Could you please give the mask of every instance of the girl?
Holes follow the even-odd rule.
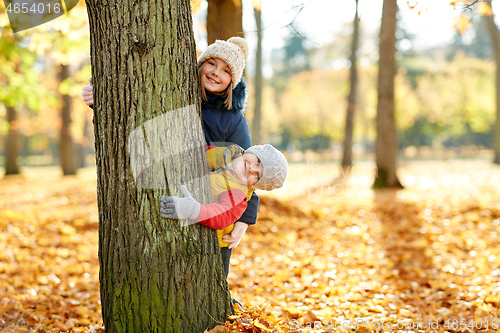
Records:
[[[247,150],[251,145],[251,138],[247,122],[243,115],[246,106],[247,96],[247,90],[246,83],[242,75],[249,53],[248,44],[243,38],[233,37],[226,41],[218,40],[207,48],[198,59],[198,68],[202,97],[202,115],[205,138],[208,146],[228,146],[234,143]],[[227,277],[232,249],[238,245],[249,225],[256,223],[259,200],[254,191],[251,198],[248,202],[246,210],[235,224],[232,232],[223,238],[224,242],[231,243],[226,247],[221,247],[224,269]],[[89,78],[89,85],[83,87],[82,98],[87,105],[91,106],[93,103],[92,78]]]

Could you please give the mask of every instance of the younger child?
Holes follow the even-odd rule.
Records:
[[[212,204],[202,205],[193,198],[184,185],[180,188],[185,198],[170,196],[161,196],[161,216],[167,218],[184,219],[189,218],[209,227],[218,230],[219,243],[222,249],[228,247],[229,243],[224,242],[222,237],[232,231],[235,223],[247,208],[247,202],[251,197],[254,189],[258,189],[270,191],[274,189],[282,187],[288,172],[288,167],[286,159],[282,153],[270,144],[252,146],[246,151],[235,144],[228,147],[210,147],[206,154],[207,162],[211,172],[209,177],[210,181]],[[227,276],[229,269],[229,257],[223,257],[224,269]]]

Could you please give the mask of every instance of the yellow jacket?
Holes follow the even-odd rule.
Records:
[[[230,244],[222,241],[223,235],[230,234],[234,228],[234,224],[243,213],[246,208],[246,203],[251,197],[254,190],[241,182],[233,173],[231,165],[231,157],[240,156],[244,153],[243,149],[236,145],[228,147],[215,147],[207,150],[206,155],[208,167],[211,171],[209,176],[211,189],[211,196],[212,202],[220,206],[225,204],[224,208],[224,212],[210,218],[210,220],[201,221],[201,223],[217,230],[220,247],[226,247]],[[203,207],[197,220],[207,217],[207,212],[203,213]],[[227,225],[228,222],[232,223],[228,226],[220,229],[221,225]],[[231,200],[231,205],[227,205],[229,200]],[[205,207],[213,205],[205,205]]]

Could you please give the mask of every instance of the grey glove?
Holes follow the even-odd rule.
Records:
[[[199,203],[193,198],[187,189],[185,185],[181,185],[180,189],[185,198],[181,198],[173,196],[165,196],[165,195],[161,197],[161,209],[160,207],[161,216],[165,218],[176,219],[185,219],[189,218],[193,220],[199,216],[201,207]]]

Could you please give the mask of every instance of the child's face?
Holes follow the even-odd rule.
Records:
[[[231,71],[227,64],[223,61],[219,59],[212,58],[207,60],[203,63],[201,79],[206,90],[212,93],[219,93],[224,91],[230,84],[232,79],[231,75]]]
[[[262,176],[263,172],[263,166],[259,158],[255,155],[251,153],[247,153],[242,156],[237,158],[232,161],[232,166],[239,180],[244,184],[250,186],[255,185],[259,181]]]

